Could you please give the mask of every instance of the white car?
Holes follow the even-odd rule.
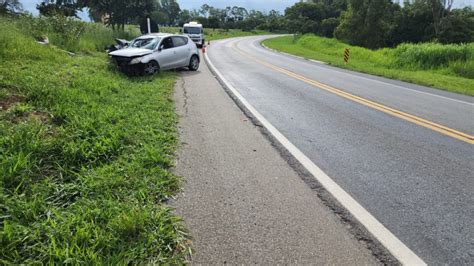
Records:
[[[199,50],[194,43],[189,37],[184,35],[164,34],[150,34],[139,37],[131,42],[127,48],[108,53],[113,62],[117,64],[120,69],[125,72],[131,74],[143,74],[152,75],[162,70],[175,69],[185,67],[192,71],[198,70],[200,62]]]

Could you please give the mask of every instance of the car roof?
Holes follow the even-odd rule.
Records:
[[[185,35],[174,34],[166,33],[153,33],[149,34],[143,35],[137,38],[137,39],[154,38],[159,37],[163,38],[166,37],[173,36],[188,37]]]

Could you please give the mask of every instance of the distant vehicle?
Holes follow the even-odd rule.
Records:
[[[199,51],[196,46],[188,36],[171,34],[157,33],[142,36],[135,39],[126,48],[109,53],[111,60],[124,72],[130,74],[141,74],[152,75],[162,70],[174,69],[183,67],[187,67],[190,71],[195,71],[199,69],[200,60]]]
[[[205,39],[204,32],[202,24],[200,24],[196,22],[191,22],[183,25],[183,33],[190,37],[196,44],[199,48],[203,47],[205,44]]]

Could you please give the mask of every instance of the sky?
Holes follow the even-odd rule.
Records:
[[[202,5],[207,3],[209,5],[220,8],[224,8],[227,6],[241,6],[247,9],[253,9],[263,11],[269,11],[274,9],[283,13],[286,7],[289,7],[300,0],[177,0],[182,9],[199,9]],[[42,1],[40,0],[20,0],[25,10],[30,12],[36,15],[38,12],[36,9],[36,5]],[[455,7],[461,7],[469,5],[474,7],[474,0],[455,0]],[[82,18],[86,19],[88,18],[87,14],[79,14]],[[403,3],[403,0],[399,1]]]

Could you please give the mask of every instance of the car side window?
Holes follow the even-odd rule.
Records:
[[[174,47],[173,42],[171,37],[168,37],[163,40],[161,45],[162,49],[169,49]]]
[[[178,47],[186,45],[185,39],[182,37],[174,36],[176,37],[172,37],[173,41],[175,47]]]

